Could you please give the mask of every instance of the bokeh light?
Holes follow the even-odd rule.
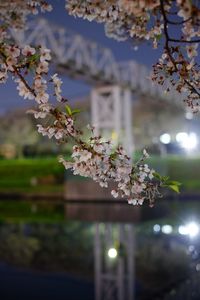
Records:
[[[167,224],[165,225],[163,225],[162,228],[162,232],[165,234],[171,234],[173,230],[172,226]]]
[[[161,143],[165,144],[169,144],[171,142],[171,138],[170,134],[166,133],[165,133],[161,135],[160,138]]]
[[[117,254],[117,250],[115,248],[111,248],[108,250],[108,254],[109,258],[116,258],[118,253]]]

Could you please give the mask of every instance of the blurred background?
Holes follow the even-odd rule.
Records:
[[[115,142],[120,142],[120,136],[126,135],[125,146],[130,147],[133,160],[137,160],[144,147],[151,154],[148,163],[162,174],[182,183],[180,194],[166,192],[163,198],[157,200],[154,208],[149,208],[148,203],[141,207],[130,206],[124,201],[111,199],[108,192],[100,189],[88,180],[78,177],[74,177],[58,163],[58,155],[70,156],[71,145],[59,145],[37,133],[36,128],[38,121],[25,112],[34,105],[18,97],[13,82],[1,87],[0,134],[0,292],[1,300],[14,299],[78,299],[111,300],[190,299],[200,299],[199,281],[200,277],[200,179],[200,137],[199,133],[200,119],[198,115],[193,115],[182,106],[169,99],[161,99],[159,92],[157,97],[145,89],[145,81],[140,83],[131,91],[128,108],[124,108],[123,103],[124,95],[119,93],[119,104],[109,102],[117,84],[112,77],[106,78],[101,74],[94,78],[83,65],[74,67],[78,60],[84,59],[75,46],[70,49],[74,61],[68,61],[67,66],[57,65],[56,54],[52,71],[59,73],[63,81],[63,95],[70,100],[72,107],[82,109],[78,120],[79,126],[83,127],[89,123],[97,121],[97,129]],[[141,70],[150,68],[160,54],[147,45],[137,46],[129,41],[121,43],[106,37],[103,26],[70,17],[63,9],[62,1],[57,0],[54,12],[46,16],[48,24],[54,24],[68,29],[68,37],[79,37],[78,49],[87,53],[84,41],[88,40],[89,45],[96,43],[104,49],[111,51],[103,67],[104,73],[108,64],[110,73],[114,58],[114,66],[121,61],[134,60]],[[119,128],[120,119],[116,111],[125,111],[125,118],[130,121]],[[104,106],[93,106],[97,98],[108,103]],[[109,125],[102,127],[112,116],[116,116]],[[99,94],[101,86],[111,89]],[[45,41],[46,30],[39,38]],[[139,81],[136,75],[132,82]],[[95,115],[95,107],[99,109]],[[43,29],[49,27],[43,24]]]

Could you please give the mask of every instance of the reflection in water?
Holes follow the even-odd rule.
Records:
[[[2,223],[0,226],[0,260],[14,266],[37,270],[56,272],[65,272],[79,278],[85,278],[95,282],[95,294],[94,298],[97,300],[103,299],[107,300],[118,299],[120,300],[127,299],[133,300],[134,278],[134,257],[133,253],[134,249],[134,225],[105,223],[89,223],[77,222],[57,223],[53,224],[43,223],[38,223],[27,223],[21,222],[17,224]],[[112,256],[113,248],[116,252],[116,257]],[[2,271],[0,266],[0,272],[2,277]],[[110,249],[112,252],[108,255]]]
[[[0,292],[4,296],[3,291],[12,296],[0,299],[36,299],[42,295],[44,299],[96,300],[149,300],[153,299],[172,300],[183,300],[200,299],[199,281],[200,247],[198,238],[191,240],[191,236],[181,235],[178,225],[176,230],[172,222],[170,233],[165,233],[166,222],[160,220],[135,224],[112,221],[103,222],[102,216],[98,213],[95,221],[95,211],[88,213],[88,219],[93,218],[94,222],[69,220],[70,213],[69,208],[60,203],[9,201],[0,201],[0,275],[1,279]],[[79,208],[77,213],[85,216],[89,206]],[[43,294],[36,288],[39,284],[43,288]],[[19,267],[26,271],[17,272]],[[73,217],[75,217],[75,207],[73,207]],[[124,210],[116,209],[118,214]],[[105,214],[105,203],[102,210]],[[26,285],[27,294],[23,290]],[[99,211],[101,211],[100,205],[97,205]],[[14,266],[18,268],[14,269],[8,266]],[[194,205],[196,212],[198,206]],[[40,270],[39,274],[35,270]]]
[[[107,300],[112,300],[116,299],[123,300],[125,299],[130,300],[134,300],[134,225],[122,224],[115,224],[115,225],[107,223],[103,224],[96,223],[95,228],[95,241],[94,245],[95,249],[95,257],[94,255],[95,263],[95,299],[98,300],[104,299]]]

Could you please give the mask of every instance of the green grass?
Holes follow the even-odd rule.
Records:
[[[63,192],[64,171],[64,167],[60,164],[56,158],[46,159],[30,159],[8,160],[0,160],[0,191],[25,192]],[[34,185],[33,181],[37,180],[38,184]],[[49,182],[48,176],[51,176],[51,182]]]
[[[189,191],[200,192],[200,157],[198,156],[193,157],[169,155],[170,156],[162,157],[164,158],[153,157],[149,159],[149,162],[151,166],[165,175],[168,175],[172,180],[176,180],[182,183],[181,190],[184,191]]]
[[[58,162],[57,158],[49,158],[47,159],[20,159],[4,160],[0,160],[0,176],[11,176],[15,178],[19,177],[19,175],[22,176],[38,176],[52,174],[58,175],[59,174],[63,171],[63,166],[59,163]],[[19,173],[20,170],[20,175]]]
[[[58,162],[57,158],[50,158],[44,159],[38,158],[36,159],[0,160],[0,192],[4,191],[34,193],[54,193],[63,191],[64,173],[64,167]],[[176,180],[182,183],[181,191],[192,192],[200,192],[200,157],[172,156],[172,155],[161,158],[154,156],[147,161],[154,169],[164,175],[168,175],[172,180]],[[34,178],[38,180],[38,184],[34,186],[31,183]],[[48,176],[53,177],[53,183],[48,181]],[[74,180],[80,180],[80,177],[74,177]]]

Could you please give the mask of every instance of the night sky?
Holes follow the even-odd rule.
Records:
[[[138,51],[134,51],[134,46],[131,41],[123,42],[119,42],[115,40],[109,38],[105,36],[103,24],[97,24],[96,22],[92,22],[92,23],[82,19],[69,16],[64,8],[65,0],[52,0],[48,2],[53,3],[54,10],[49,13],[43,14],[43,16],[51,21],[56,24],[69,28],[85,37],[98,43],[105,47],[109,48],[113,51],[114,55],[118,61],[124,61],[133,59],[140,63],[144,64],[150,67],[156,60],[159,56],[160,50],[153,50],[151,46],[145,45],[140,46]],[[26,101],[20,97],[19,97],[15,88],[15,84],[10,79],[7,84],[3,84],[0,86],[1,90],[1,104],[0,113],[23,106],[30,106],[31,102],[27,100]],[[90,90],[90,86],[87,85],[83,82],[71,80],[66,77],[61,77],[64,83],[63,88],[63,95],[69,99],[75,99],[80,98],[88,94]]]

